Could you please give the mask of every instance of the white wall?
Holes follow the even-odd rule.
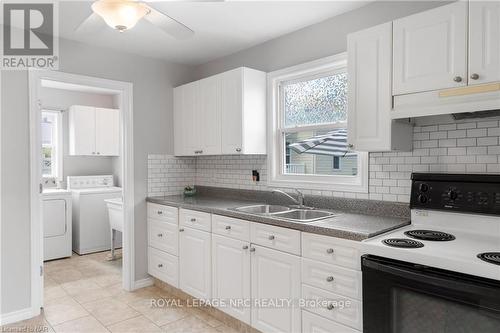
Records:
[[[63,187],[66,186],[66,176],[102,175],[113,174],[121,169],[116,169],[114,165],[119,164],[119,157],[89,156],[73,156],[69,155],[69,118],[67,110],[73,105],[82,105],[109,108],[116,108],[114,95],[109,95],[93,93],[73,91],[51,88],[41,88],[40,94],[41,98],[41,103],[43,107],[51,108],[66,111],[62,113],[63,129]],[[120,181],[120,175],[117,174],[116,180]]]
[[[193,77],[189,67],[122,53],[103,48],[98,48],[71,41],[60,40],[60,70],[66,72],[124,81],[133,82],[135,178],[135,197],[136,279],[146,278],[147,265],[146,254],[146,210],[145,199],[147,192],[147,153],[173,153],[172,100],[172,87],[191,81]],[[1,310],[3,314],[30,307],[30,225],[29,157],[28,80],[26,71],[2,71],[1,84],[1,111],[2,115],[1,142],[2,163],[1,206],[2,237],[1,242],[1,289],[2,293]]]

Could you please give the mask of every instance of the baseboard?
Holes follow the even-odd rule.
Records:
[[[151,286],[155,283],[154,282],[153,278],[150,277],[134,281],[134,290],[146,287]]]
[[[35,309],[31,308],[26,308],[20,310],[0,315],[0,326],[9,324],[21,321],[32,318],[40,314],[40,310],[36,311]]]

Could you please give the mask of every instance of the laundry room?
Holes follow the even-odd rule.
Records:
[[[115,284],[121,288],[123,211],[122,206],[122,169],[120,129],[121,114],[119,106],[119,96],[111,91],[47,80],[41,80],[38,92],[38,108],[40,112],[40,126],[42,177],[41,181],[43,225],[43,255],[45,275],[44,281],[45,297],[49,299],[63,293],[71,293],[74,298],[83,297],[88,298]],[[89,284],[94,286],[94,293],[89,293]],[[82,283],[88,287],[80,294]]]

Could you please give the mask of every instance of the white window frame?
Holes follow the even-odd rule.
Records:
[[[62,111],[59,110],[43,109],[40,111],[43,113],[51,113],[56,115],[57,121],[56,147],[55,151],[56,155],[55,159],[56,163],[55,171],[51,176],[43,175],[42,176],[43,179],[54,179],[58,181],[63,181],[63,157],[64,153],[63,140],[63,122]]]
[[[267,126],[268,148],[268,167],[269,173],[268,186],[291,188],[303,188],[315,190],[323,190],[349,192],[368,193],[368,152],[358,152],[358,172],[356,176],[340,175],[305,175],[283,174],[285,156],[281,154],[283,144],[283,133],[282,116],[280,107],[282,95],[280,91],[282,83],[309,78],[319,77],[341,71],[347,70],[347,53],[345,52],[333,56],[268,73],[267,79],[268,119]],[[336,128],[347,128],[347,123],[339,123],[335,124],[302,126],[291,129],[287,127],[287,132],[296,131],[321,130]]]

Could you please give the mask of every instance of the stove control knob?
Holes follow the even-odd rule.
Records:
[[[428,184],[424,183],[422,183],[421,185],[420,183],[419,190],[422,192],[426,192],[430,189],[429,188]]]
[[[427,203],[428,199],[426,196],[421,194],[421,195],[418,196],[417,199],[419,203],[423,204]]]
[[[450,189],[447,194],[449,199],[452,200],[456,200],[458,196],[457,192],[451,189]]]

